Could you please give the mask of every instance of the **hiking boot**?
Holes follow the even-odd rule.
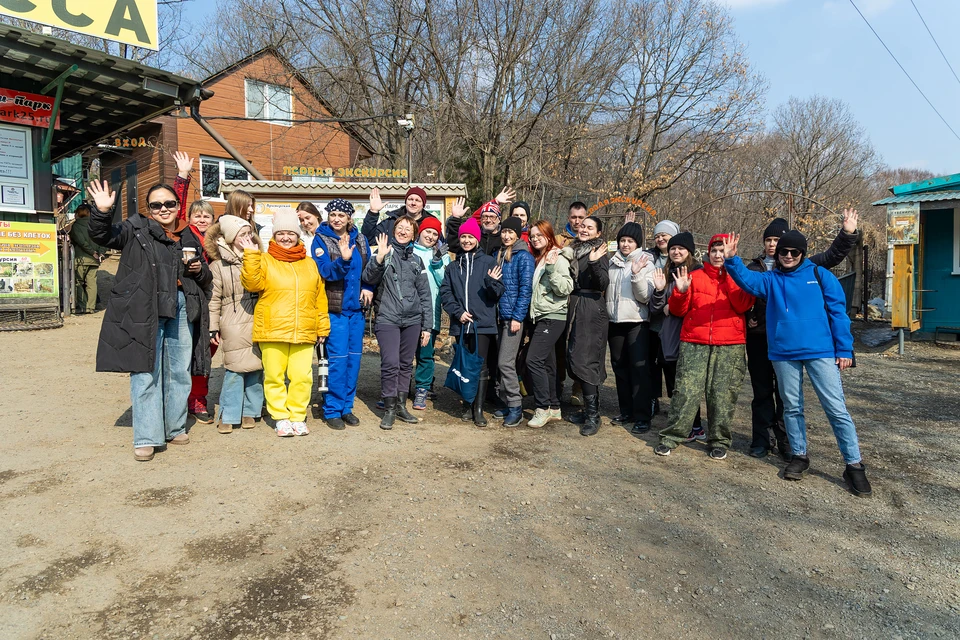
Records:
[[[381,429],[388,430],[392,429],[396,415],[397,397],[391,397],[389,398],[383,398],[383,403],[385,408],[385,412],[381,420],[380,427]]]
[[[342,414],[341,418],[346,425],[351,426],[357,426],[360,424],[360,420],[351,412],[351,413]]]
[[[720,447],[714,447],[709,451],[708,455],[711,459],[718,460],[722,460],[726,458],[727,454],[726,448]]]
[[[640,420],[633,425],[631,429],[631,433],[635,435],[640,435],[646,433],[651,429],[651,425],[649,421]]]
[[[325,421],[327,423],[328,427],[334,430],[344,430],[346,427],[345,421],[340,417],[334,416],[335,417],[326,418]]]
[[[801,481],[803,472],[809,468],[809,457],[805,456],[793,455],[792,458],[785,468],[783,476],[785,480],[797,481]]]
[[[749,456],[760,459],[765,458],[768,454],[768,448],[765,446],[761,446],[759,447],[751,447],[749,452]]]
[[[462,405],[461,420],[464,422],[471,422],[473,419],[473,408],[472,404],[462,400]]]
[[[584,395],[584,413],[585,419],[583,424],[580,429],[580,435],[585,436],[591,436],[596,434],[599,430],[600,425],[599,404],[599,395]]]
[[[611,419],[611,424],[618,426],[626,424],[633,421],[633,417],[627,414],[621,414]]]
[[[669,456],[673,450],[671,448],[663,444],[659,444],[654,450],[654,453],[659,456]]]
[[[847,465],[843,474],[843,478],[847,484],[848,488],[857,496],[868,497],[872,496],[872,488],[866,477],[865,470],[865,466],[861,462],[858,467],[851,465]]]
[[[406,405],[408,398],[408,392],[403,392],[398,395],[396,407],[396,417],[405,423],[416,424],[420,420],[408,412]]]
[[[427,408],[426,401],[427,403],[428,390],[424,388],[417,388],[415,393],[414,400],[412,405],[412,409],[417,410],[426,410]]]
[[[548,409],[541,408],[537,408],[532,418],[527,422],[527,426],[533,428],[541,428],[545,426],[550,419],[550,414]]]
[[[693,427],[689,435],[685,438],[685,442],[704,441],[706,440],[706,436],[705,431],[701,426],[701,428]]]
[[[522,419],[522,407],[510,407],[504,417],[504,427],[515,427],[520,426]]]

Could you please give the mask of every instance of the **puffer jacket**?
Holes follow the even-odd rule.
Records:
[[[324,286],[314,262],[308,258],[291,262],[279,261],[268,253],[245,248],[241,273],[241,283],[248,291],[261,293],[254,312],[253,341],[259,343],[309,344],[330,333],[330,323]]]
[[[649,310],[648,305],[654,289],[652,277],[655,269],[651,261],[637,273],[633,273],[632,264],[647,252],[639,248],[625,258],[618,250],[610,259],[609,280],[606,296],[607,311],[612,323],[626,323],[647,322],[649,318]]]
[[[746,325],[744,314],[754,303],[754,297],[741,289],[725,270],[706,263],[703,268],[690,273],[691,284],[685,292],[674,289],[668,301],[670,314],[684,317],[680,338],[682,342],[710,345],[746,344]]]
[[[504,285],[504,291],[499,300],[499,305],[500,322],[514,321],[523,322],[528,316],[532,296],[533,276],[535,269],[535,261],[524,242],[518,240],[513,246],[513,250],[510,261],[505,260],[505,248],[498,253],[498,262],[502,269],[502,281]]]
[[[362,285],[361,281],[363,270],[371,255],[369,246],[365,238],[355,227],[351,229],[349,236],[354,249],[350,261],[344,261],[340,255],[339,236],[326,222],[322,222],[314,236],[308,251],[315,262],[323,280],[328,302],[328,312],[339,314],[344,311],[361,311],[360,294],[361,289],[372,290],[372,287]]]
[[[442,305],[440,304],[439,289],[444,277],[446,268],[451,262],[450,255],[439,244],[434,247],[425,247],[415,242],[414,251],[426,268],[428,285],[430,290],[431,300],[431,307],[433,311],[433,323],[430,328],[434,331],[439,332],[441,327]]]
[[[415,255],[412,242],[404,246],[392,239],[391,244],[392,249],[381,264],[377,259],[369,259],[363,272],[363,282],[376,288],[374,303],[377,325],[382,324],[403,327],[419,325],[422,329],[432,327],[433,313],[426,270],[420,258]]]
[[[460,255],[446,270],[440,289],[440,295],[443,307],[450,317],[450,335],[460,335],[461,327],[460,317],[467,311],[472,314],[477,333],[482,334],[494,334],[498,333],[497,314],[497,302],[505,289],[502,281],[491,278],[488,272],[497,265],[495,259],[476,248],[471,251]]]
[[[254,311],[260,294],[247,291],[241,283],[242,255],[226,243],[218,222],[209,227],[205,235],[204,248],[211,261],[210,268],[213,279],[213,289],[209,305],[210,315],[210,332],[219,332],[225,369],[237,373],[245,373],[262,369],[259,348],[254,345],[252,336],[254,321]],[[259,243],[259,237],[254,236],[255,241]]]
[[[573,281],[570,271],[570,264],[567,258],[561,254],[553,265],[542,262],[536,266],[532,280],[532,296],[530,308],[530,317],[533,322],[537,322],[542,319],[553,319],[566,320],[569,296],[573,289]]]

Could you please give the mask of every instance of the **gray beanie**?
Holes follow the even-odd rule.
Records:
[[[655,236],[661,233],[665,233],[673,236],[680,233],[680,228],[675,222],[668,220],[662,220],[655,225],[654,230],[654,236]]]
[[[252,226],[249,222],[237,216],[229,215],[223,215],[218,220],[224,239],[227,244],[232,244],[241,230],[246,227]]]

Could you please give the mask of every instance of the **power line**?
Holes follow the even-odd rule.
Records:
[[[944,60],[950,70],[959,84],[960,82],[960,78],[950,63],[942,49],[924,19],[914,1],[910,0],[917,14],[937,48]]]
[[[897,64],[902,71],[925,100],[955,137],[960,141],[960,137],[937,109],[926,95],[920,88],[897,58],[885,43],[860,10],[853,0],[848,0],[868,27],[873,33],[884,48]]]

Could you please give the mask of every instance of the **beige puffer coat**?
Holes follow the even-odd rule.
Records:
[[[242,256],[226,243],[218,223],[209,227],[205,235],[204,248],[210,258],[210,268],[213,278],[213,293],[209,304],[210,314],[210,332],[219,332],[221,341],[220,348],[223,354],[225,369],[238,373],[262,370],[259,348],[253,343],[252,336],[255,308],[259,295],[245,290],[241,283]]]

